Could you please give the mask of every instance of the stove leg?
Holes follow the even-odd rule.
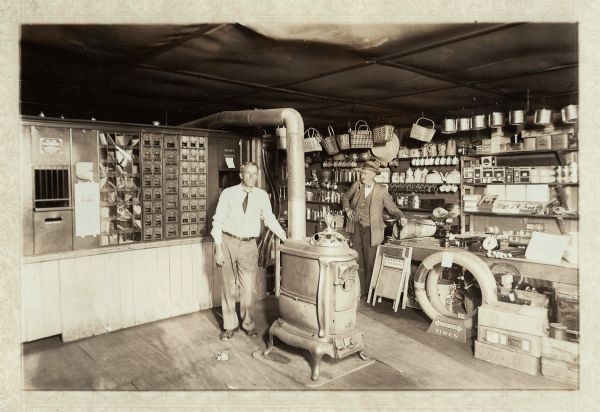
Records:
[[[314,381],[318,380],[320,375],[320,367],[322,358],[322,354],[318,355],[314,355],[312,356],[313,360],[312,372],[311,379]]]
[[[263,356],[264,356],[268,355],[273,348],[274,346],[274,338],[271,330],[269,330],[269,340],[267,346],[263,352]]]

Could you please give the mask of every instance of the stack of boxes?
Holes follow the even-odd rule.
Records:
[[[478,310],[478,336],[475,342],[475,357],[491,363],[520,371],[532,375],[538,375],[540,370],[540,359],[542,355],[542,338],[547,335],[548,321],[547,309],[525,305],[518,305],[502,302],[498,302],[492,305],[481,305]]]

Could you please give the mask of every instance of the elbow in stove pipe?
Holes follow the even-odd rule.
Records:
[[[297,240],[305,239],[306,232],[305,207],[305,192],[304,188],[305,180],[303,139],[304,129],[303,119],[295,109],[289,108],[276,109],[235,111],[225,111],[186,123],[180,126],[192,127],[243,126],[274,126],[285,125],[286,129],[287,151],[288,155],[287,168],[288,192],[288,216],[289,238]]]

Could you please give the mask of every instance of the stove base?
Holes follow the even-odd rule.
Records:
[[[327,355],[335,359],[340,359],[360,351],[364,348],[362,333],[354,331],[339,335],[331,335],[320,338],[290,324],[281,319],[277,319],[271,326],[269,330],[269,340],[268,345],[263,354],[267,356],[274,346],[274,336],[278,337],[281,341],[291,346],[303,349],[308,350],[311,355],[313,362],[311,366],[311,379],[314,381],[319,379],[322,356]]]

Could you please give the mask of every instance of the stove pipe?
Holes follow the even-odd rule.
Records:
[[[288,192],[288,216],[289,238],[296,240],[302,240],[306,237],[305,204],[305,178],[303,141],[304,129],[303,120],[299,112],[291,108],[232,111],[221,112],[199,119],[182,124],[181,126],[188,127],[246,126],[279,126],[283,124],[286,128],[287,150],[288,155],[287,168]]]

